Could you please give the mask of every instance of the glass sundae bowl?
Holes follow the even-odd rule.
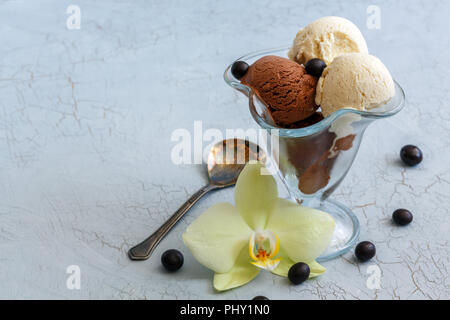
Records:
[[[224,77],[226,83],[248,97],[250,112],[257,124],[271,135],[271,141],[277,142],[270,145],[271,162],[276,165],[279,174],[291,197],[300,204],[327,212],[333,216],[336,224],[334,234],[329,247],[318,260],[324,261],[337,257],[350,249],[358,239],[360,230],[359,221],[353,212],[346,206],[329,198],[343,180],[350,169],[358,151],[364,133],[369,124],[378,119],[386,118],[394,115],[402,109],[405,97],[402,88],[395,82],[395,96],[387,103],[367,111],[361,111],[354,109],[342,109],[319,121],[308,126],[293,129],[276,127],[266,105],[252,90],[233,77],[230,66],[225,70]],[[237,59],[246,62],[250,65],[261,57],[268,55],[275,55],[287,58],[288,46],[279,48],[266,50],[249,54]]]

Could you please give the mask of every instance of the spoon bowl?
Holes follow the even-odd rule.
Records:
[[[246,140],[238,139],[228,139],[215,144],[211,149],[208,158],[207,166],[210,183],[218,187],[227,187],[235,184],[240,173],[247,162],[255,160],[265,163],[266,159],[266,154],[259,146]]]

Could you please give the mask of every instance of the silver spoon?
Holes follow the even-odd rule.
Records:
[[[129,249],[128,254],[130,259],[135,260],[145,260],[149,258],[155,248],[164,237],[200,198],[210,191],[225,188],[235,185],[238,177],[247,162],[251,160],[257,160],[265,162],[266,158],[265,152],[255,144],[245,140],[237,139],[229,139],[218,143],[213,146],[209,153],[207,166],[209,179],[209,183],[198,191],[188,200],[161,226],[149,237],[139,244]]]

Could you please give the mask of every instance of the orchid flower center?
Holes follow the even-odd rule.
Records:
[[[272,271],[279,265],[280,259],[271,259],[279,252],[279,240],[275,233],[269,230],[260,230],[252,233],[249,242],[249,255],[255,261],[251,261],[252,264],[260,268]]]

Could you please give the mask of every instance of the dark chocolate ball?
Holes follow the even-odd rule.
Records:
[[[184,262],[184,258],[182,253],[179,251],[175,249],[171,249],[166,251],[162,254],[161,259],[162,264],[166,270],[172,272],[176,271],[181,268]]]
[[[407,145],[402,148],[400,152],[400,156],[402,160],[406,165],[410,166],[414,166],[418,164],[423,160],[423,156],[422,152],[417,146],[411,145]]]
[[[268,300],[270,299],[264,296],[256,296],[251,300]]]
[[[306,263],[300,262],[293,265],[292,265],[288,272],[288,277],[291,282],[296,285],[303,283],[304,281],[308,279],[310,274],[310,269],[309,267]]]
[[[316,58],[314,58],[310,60],[305,64],[305,69],[307,73],[313,76],[318,78],[321,76],[323,71],[326,67],[326,65],[324,61],[320,59]]]
[[[234,77],[239,80],[247,73],[249,66],[246,62],[242,61],[235,61],[232,66],[231,68],[231,72]]]
[[[398,209],[393,212],[392,217],[393,221],[397,224],[403,226],[407,225],[412,222],[413,218],[413,216],[412,214],[409,210],[405,209]]]
[[[358,259],[359,260],[363,262],[367,261],[374,257],[376,253],[376,248],[374,244],[368,241],[363,241],[358,244],[355,249],[355,255]]]

